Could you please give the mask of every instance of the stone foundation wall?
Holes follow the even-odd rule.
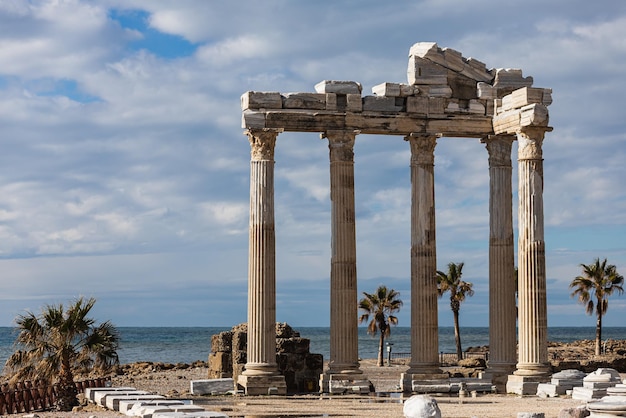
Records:
[[[310,340],[302,337],[286,323],[276,323],[276,360],[279,371],[285,378],[288,392],[319,392],[319,377],[323,370],[323,355],[310,353]],[[230,330],[213,335],[211,341],[211,352],[208,359],[209,367],[208,378],[233,378],[236,382],[238,377],[245,369],[245,364],[247,360],[247,324],[239,324]]]

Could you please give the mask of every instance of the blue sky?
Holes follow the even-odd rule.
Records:
[[[0,325],[10,326],[17,313],[84,295],[98,298],[94,315],[122,326],[230,326],[246,320],[249,183],[249,145],[241,129],[240,95],[246,91],[314,91],[314,85],[324,79],[359,81],[366,95],[381,82],[406,82],[408,50],[416,42],[433,41],[485,62],[488,68],[521,68],[537,87],[553,88],[553,103],[549,108],[553,130],[544,140],[546,253],[550,326],[594,326],[595,322],[569,295],[568,283],[580,272],[579,264],[605,257],[626,274],[626,124],[623,99],[626,89],[626,1],[606,1],[601,4],[580,0],[530,0],[506,5],[497,0],[357,1],[242,1],[76,0],[36,1],[0,0]],[[329,325],[330,218],[328,148],[317,135],[285,133],[278,137],[276,157],[277,319],[299,327]],[[399,315],[401,325],[409,326],[409,212],[410,208],[409,147],[400,137],[358,136],[355,151],[359,291],[372,291],[381,283],[399,290],[406,304]],[[441,270],[450,262],[465,261],[464,278],[475,283],[476,294],[461,306],[462,326],[488,325],[488,165],[486,148],[477,139],[441,138],[435,152],[438,264]],[[625,325],[626,296],[611,298],[605,326]],[[440,304],[440,325],[453,325],[445,298]],[[517,179],[514,145],[514,190]]]

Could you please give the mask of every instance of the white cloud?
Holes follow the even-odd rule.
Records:
[[[232,65],[233,62],[241,61],[271,55],[272,50],[272,46],[277,44],[268,39],[265,39],[258,35],[244,35],[231,39],[227,39],[218,43],[203,46],[199,48],[196,54],[200,62],[208,65],[219,66],[217,67]]]
[[[166,1],[160,0],[42,1],[0,3],[0,137],[4,144],[0,159],[0,254],[6,276],[21,280],[1,293],[19,301],[93,291],[115,300],[117,288],[140,293],[153,278],[160,289],[172,280],[209,286],[227,280],[242,281],[245,294],[250,147],[240,128],[240,96],[245,90],[310,91],[321,79],[346,79],[361,82],[367,95],[373,85],[386,81],[406,82],[407,51],[414,42],[432,40],[485,62],[490,67],[521,67],[539,86],[554,88],[554,102],[549,108],[554,129],[544,140],[546,230],[549,235],[547,262],[550,275],[560,290],[582,262],[590,262],[600,248],[622,269],[626,264],[623,247],[613,235],[625,229],[626,197],[621,184],[626,177],[623,108],[626,18],[620,5],[608,4],[601,8],[584,1],[531,2],[512,6],[516,20],[502,19],[500,6],[491,0],[469,4],[453,0],[391,6],[385,2],[363,1],[358,8],[343,3]],[[281,133],[276,148],[276,221],[278,280],[322,280],[329,275],[330,221],[328,147],[317,134]],[[410,151],[402,138],[358,136],[355,147],[357,229],[360,278],[408,278],[410,237]],[[435,164],[439,261],[465,260],[473,278],[487,278],[489,155],[477,139],[442,138],[437,145]],[[150,31],[122,27],[110,10],[145,16],[151,31],[181,37],[195,44],[195,53],[173,58],[163,57],[150,43]],[[589,232],[608,225],[616,231],[599,238]],[[9,323],[8,314],[0,309],[0,325]],[[513,149],[513,187],[516,191],[516,161]],[[150,318],[134,310],[146,323]]]
[[[240,203],[226,202],[208,202],[199,205],[205,219],[212,223],[224,225],[242,224],[242,221],[247,221],[247,217],[249,206]]]

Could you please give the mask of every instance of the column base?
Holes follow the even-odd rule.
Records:
[[[483,374],[484,377],[491,380],[496,389],[497,393],[507,393],[506,386],[508,380],[508,376],[512,374],[515,370],[515,363],[499,363],[495,364],[489,363],[487,369]]]
[[[246,395],[287,395],[287,387],[285,377],[281,375],[239,375],[237,381],[237,385],[244,389]]]
[[[551,374],[551,365],[546,363],[518,363],[516,366],[517,370],[513,371],[513,375],[532,378],[547,379]]]
[[[401,373],[400,384],[402,392],[407,393],[445,393],[450,392],[450,382],[449,375],[446,373],[425,373],[413,373],[409,372]]]
[[[320,379],[319,384],[321,393],[340,394],[345,394],[349,393],[358,394],[367,394],[374,391],[373,385],[372,384],[363,373],[357,374],[331,374],[327,372],[320,375]]]
[[[508,393],[520,395],[536,395],[538,386],[541,383],[545,383],[549,381],[549,376],[522,376],[514,374],[508,376],[506,387],[506,392]]]

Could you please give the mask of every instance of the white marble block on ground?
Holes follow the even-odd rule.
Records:
[[[119,402],[123,400],[146,400],[165,399],[164,396],[151,394],[146,392],[142,393],[117,394],[114,394],[106,397],[106,405],[102,405],[109,409],[119,411]],[[140,390],[136,392],[141,392]]]
[[[106,399],[111,396],[128,395],[146,395],[150,393],[143,391],[139,391],[135,389],[126,390],[112,391],[99,391],[94,394],[94,403],[95,403],[101,406],[106,407]]]
[[[151,418],[230,418],[225,414],[220,412],[206,411],[201,412],[189,412],[185,413],[179,412],[163,412],[155,413]]]
[[[231,378],[222,378],[220,379],[214,379],[192,380],[190,383],[190,393],[194,395],[206,395],[218,393],[226,393],[230,391],[234,390],[234,380]]]
[[[337,380],[333,379],[328,382],[328,389],[329,393],[336,394],[351,393],[362,394],[366,394],[370,392],[370,384],[369,380]]]
[[[135,388],[129,387],[95,387],[91,388],[87,388],[84,390],[85,398],[91,402],[96,403],[95,397],[97,393],[103,393],[114,392],[125,391],[136,390]]]
[[[159,399],[157,400],[121,400],[119,403],[119,407],[118,412],[132,416],[136,416],[126,412],[144,406],[160,406],[181,405],[185,404],[181,400],[165,399]]]
[[[583,380],[583,386],[590,388],[605,388],[612,387],[622,382],[619,374],[616,370],[609,368],[600,368],[595,371],[587,375]]]
[[[599,399],[606,395],[606,388],[576,387],[572,390],[572,399],[587,401],[593,400],[595,399]]]
[[[565,394],[565,389],[562,389],[562,393],[559,393],[559,388],[557,385],[549,383],[539,383],[537,387],[537,396],[544,397],[555,397],[559,395],[560,394]]]
[[[150,418],[164,414],[176,414],[176,416],[184,416],[186,417],[193,416],[207,412],[204,408],[193,405],[172,405],[170,406],[163,405],[159,406],[139,406],[130,410],[126,415],[145,418]]]
[[[552,375],[551,379],[551,383],[557,386],[557,392],[560,394],[564,394],[566,390],[573,389],[574,387],[583,386],[583,380],[586,376],[586,373],[575,369],[566,369]]]

